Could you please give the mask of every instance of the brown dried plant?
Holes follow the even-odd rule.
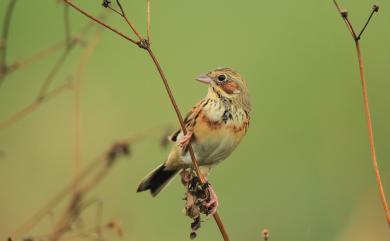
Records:
[[[98,23],[99,24],[107,28],[118,35],[141,48],[146,51],[153,62],[162,80],[168,95],[170,101],[175,111],[182,130],[185,135],[187,132],[183,119],[182,115],[179,109],[172,92],[167,79],[163,70],[160,64],[151,47],[150,36],[150,1],[147,1],[147,37],[145,38],[141,36],[141,35],[129,18],[122,6],[120,1],[116,0],[116,5],[119,10],[111,6],[112,2],[108,0],[104,0],[102,5],[120,16],[127,24],[135,35],[137,40],[135,40],[131,37],[125,34],[102,20],[94,16],[87,11],[83,9],[70,0],[64,0],[64,2],[82,14]],[[201,184],[207,184],[205,179],[200,172],[193,150],[191,145],[189,145],[189,151],[192,161],[193,167],[198,177]],[[229,238],[222,221],[217,211],[213,216],[225,241],[229,241]]]
[[[193,169],[189,168],[181,171],[180,175],[182,184],[186,187],[186,191],[184,199],[186,203],[185,206],[185,211],[186,215],[192,219],[191,228],[192,232],[190,234],[190,238],[192,239],[196,238],[196,231],[200,228],[201,224],[201,213],[207,216],[210,215],[210,207],[207,206],[211,199],[211,195],[207,190],[207,185],[201,183],[199,178],[196,174]]]
[[[359,66],[359,70],[362,86],[362,91],[364,107],[364,111],[368,132],[370,150],[377,183],[380,196],[383,207],[388,225],[390,228],[390,213],[386,197],[381,179],[380,173],[378,165],[377,158],[374,141],[373,128],[371,115],[370,111],[368,95],[367,90],[367,83],[364,70],[363,58],[360,43],[361,38],[363,34],[371,20],[374,14],[379,11],[379,5],[374,5],[370,14],[364,26],[359,33],[355,32],[354,28],[348,16],[348,11],[342,9],[339,5],[336,0],[333,1],[338,11],[345,23],[348,29],[351,34],[354,41],[357,53],[358,60]]]
[[[8,68],[7,61],[7,48],[8,40],[10,25],[12,17],[17,0],[13,0],[15,1],[9,1],[9,3],[7,7],[5,17],[3,23],[2,31],[0,41],[0,86],[1,86],[4,80],[4,78]]]
[[[91,21],[77,34],[72,37],[69,19],[69,5],[64,4],[64,16],[65,38],[63,41],[41,51],[29,58],[15,62],[14,64],[8,65],[6,59],[6,47],[7,37],[16,0],[10,0],[5,19],[1,44],[0,49],[2,58],[0,64],[1,69],[0,84],[4,81],[5,76],[21,68],[44,58],[55,51],[64,48],[64,51],[52,68],[50,70],[39,91],[35,100],[24,108],[4,120],[0,122],[0,129],[7,127],[33,111],[40,105],[46,101],[50,100],[67,90],[72,89],[74,93],[73,104],[74,108],[74,156],[73,163],[74,177],[73,181],[62,190],[23,225],[10,235],[9,240],[19,240],[21,237],[24,240],[45,240],[52,241],[61,239],[64,240],[78,240],[82,238],[90,238],[104,240],[102,233],[103,229],[110,230],[119,236],[123,236],[123,230],[119,221],[113,220],[101,226],[101,201],[95,198],[91,199],[86,198],[87,194],[101,182],[118,158],[123,155],[130,156],[130,145],[131,145],[143,139],[145,135],[153,133],[162,127],[151,128],[134,135],[132,135],[115,144],[102,156],[85,168],[81,169],[81,101],[80,103],[82,81],[85,70],[91,56],[101,35],[101,30],[96,31],[92,38],[87,41],[87,35],[94,25]],[[81,47],[85,47],[74,75],[72,79],[68,78],[64,84],[49,90],[51,84],[71,52],[78,43]],[[55,207],[59,205],[69,194],[72,194],[65,208],[60,216],[56,220],[53,228],[48,235],[40,236],[29,236],[31,230],[45,217],[49,214],[53,219],[52,213]],[[96,228],[79,233],[72,233],[74,224],[75,225],[81,221],[81,215],[84,210],[95,203],[98,203],[97,220]],[[102,20],[105,15],[101,15]]]
[[[58,73],[76,46],[81,46],[85,45],[88,34],[93,29],[94,23],[90,22],[83,27],[80,32],[71,37],[69,22],[68,12],[64,11],[65,39],[46,48],[29,57],[15,61],[13,64],[7,64],[6,56],[7,50],[7,42],[12,13],[16,2],[16,0],[11,0],[7,9],[6,15],[3,27],[2,42],[2,46],[0,50],[1,61],[0,62],[0,86],[5,81],[6,76],[22,68],[32,64],[48,56],[58,50],[63,48],[64,52],[62,53],[49,71],[42,84],[34,100],[21,109],[0,121],[0,129],[10,126],[35,110],[44,103],[62,94],[66,91],[72,89],[74,77],[68,76],[62,84],[49,90],[51,84],[57,76]],[[104,19],[104,14],[100,16]]]
[[[159,130],[167,128],[164,126],[159,126],[142,130],[123,139],[115,143],[103,154],[79,172],[78,179],[73,180],[60,191],[44,206],[31,217],[20,227],[9,236],[13,240],[18,240],[25,237],[33,237],[30,234],[32,229],[40,223],[46,215],[54,210],[66,197],[71,196],[65,207],[62,211],[60,216],[57,218],[54,226],[48,235],[40,236],[39,240],[49,241],[64,240],[77,240],[92,234],[97,235],[102,241],[102,229],[109,229],[119,236],[123,236],[123,230],[118,220],[112,220],[102,225],[100,220],[101,218],[101,207],[98,208],[97,217],[97,223],[96,228],[82,233],[72,233],[72,226],[76,224],[80,219],[83,211],[88,207],[95,203],[101,205],[99,199],[88,199],[87,197],[107,175],[111,171],[113,167],[121,157],[131,157],[131,148],[137,143],[143,140],[146,136],[154,134]]]

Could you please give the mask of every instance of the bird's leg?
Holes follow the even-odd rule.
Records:
[[[193,136],[193,132],[189,131],[188,131],[186,135],[179,141],[179,146],[183,151],[187,149],[187,147],[191,140]]]
[[[206,189],[208,190],[209,194],[209,201],[204,204],[207,209],[208,209],[210,214],[213,215],[215,214],[219,206],[219,203],[218,198],[216,193],[208,182],[206,182]]]

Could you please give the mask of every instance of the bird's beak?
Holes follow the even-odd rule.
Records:
[[[203,83],[209,84],[212,80],[208,75],[204,74],[203,74],[201,75],[200,75],[197,77],[195,79]]]

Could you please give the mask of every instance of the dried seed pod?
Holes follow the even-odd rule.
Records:
[[[195,218],[193,223],[191,223],[191,229],[194,231],[198,230],[200,227],[201,226],[200,221],[200,216],[196,217],[198,218]]]
[[[196,232],[191,232],[190,235],[190,239],[192,240],[196,238],[197,236]]]
[[[186,188],[186,196],[184,199],[186,202],[185,206],[186,214],[189,217],[194,220],[191,224],[191,229],[192,231],[190,235],[192,239],[196,237],[196,231],[200,228],[201,218],[200,214],[210,215],[210,210],[214,207],[207,207],[207,205],[210,201],[211,196],[208,187],[208,185],[202,184],[194,171],[190,169],[186,169],[181,172],[182,183]]]
[[[184,186],[188,186],[189,182],[190,184],[191,178],[191,174],[188,170],[184,170],[180,173],[181,177],[181,181]]]
[[[111,2],[112,1],[107,0],[103,0],[102,6],[106,8],[108,8]]]
[[[200,216],[200,209],[196,203],[195,204],[196,198],[194,196],[188,193],[187,195],[186,210],[186,215],[193,219],[194,219]]]

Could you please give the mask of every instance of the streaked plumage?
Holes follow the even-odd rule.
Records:
[[[203,174],[207,176],[211,168],[228,157],[237,146],[248,129],[250,119],[249,115],[251,108],[247,87],[245,82],[241,75],[229,68],[219,68],[204,75],[200,76],[196,79],[209,85],[207,96],[195,105],[184,120],[188,133],[185,137],[180,129],[170,137],[171,141],[177,143],[173,147],[166,161],[143,179],[140,184],[137,191],[141,191],[150,190],[152,196],[157,195],[175,175],[180,170],[191,166],[192,162],[187,147],[190,142]]]

